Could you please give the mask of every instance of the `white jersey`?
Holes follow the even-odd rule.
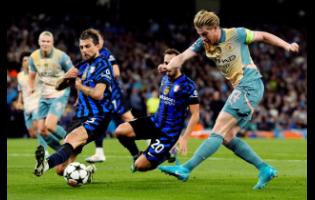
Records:
[[[31,94],[29,96],[29,89],[30,91],[29,84],[29,78],[27,73],[23,71],[20,71],[17,76],[18,86],[18,90],[22,92],[22,94],[24,105],[24,110],[26,113],[30,113],[34,111],[34,110],[38,108],[40,96],[40,86],[38,78],[36,76],[35,85],[35,91]]]

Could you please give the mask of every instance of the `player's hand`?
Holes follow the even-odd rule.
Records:
[[[182,155],[187,155],[188,148],[187,145],[188,140],[186,138],[182,137],[181,136],[178,143],[179,149]]]
[[[76,78],[75,84],[75,88],[79,90],[81,89],[82,85],[82,80],[80,78]]]
[[[15,108],[18,110],[23,110],[23,104],[21,102],[17,102],[15,105]]]
[[[68,87],[71,86],[73,86],[75,82],[75,78],[71,77],[66,78],[66,77],[59,79],[56,84],[55,89],[59,91],[62,90],[63,90]]]
[[[70,70],[65,74],[65,78],[76,78],[77,77],[79,73],[78,74],[78,70]]]
[[[164,64],[160,64],[158,67],[158,72],[162,74],[166,72],[167,70],[166,69],[166,65]]]
[[[289,45],[287,49],[287,51],[296,53],[299,52],[299,45],[296,43],[294,42],[290,44]]]

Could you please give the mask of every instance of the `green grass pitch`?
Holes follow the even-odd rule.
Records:
[[[130,173],[131,158],[126,151],[115,139],[105,139],[104,146],[107,160],[96,165],[97,169],[93,179],[92,183],[75,188],[68,186],[63,178],[55,174],[54,170],[49,171],[41,177],[36,177],[32,174],[35,163],[34,152],[38,142],[34,139],[7,139],[7,200],[14,200],[136,200],[200,200],[209,199],[216,200],[233,199],[250,200],[269,199],[275,200],[286,199],[294,199],[301,200],[306,199],[307,161],[306,148],[307,144],[306,140],[280,140],[246,139],[256,152],[269,163],[278,169],[279,176],[269,183],[264,190],[257,191],[251,190],[257,181],[257,169],[237,157],[223,146],[212,156],[195,169],[187,182],[183,183],[172,177],[164,174],[157,170],[144,173]],[[191,156],[202,140],[192,139],[189,143],[189,152],[187,156],[179,156],[180,162],[184,162]],[[85,157],[94,153],[94,142],[85,147],[77,160],[83,163]],[[144,149],[145,141],[139,141],[139,146]]]

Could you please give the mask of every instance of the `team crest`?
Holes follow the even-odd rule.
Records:
[[[179,90],[180,86],[179,85],[175,85],[173,91],[176,92]]]
[[[167,95],[169,92],[169,87],[166,87],[163,92],[164,95]]]
[[[227,48],[230,52],[232,49],[233,48],[231,43],[227,43]]]

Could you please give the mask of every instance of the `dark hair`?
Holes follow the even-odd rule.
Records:
[[[32,54],[29,52],[22,52],[20,56],[20,63],[22,63],[24,57],[28,57]]]
[[[178,55],[181,53],[177,50],[172,48],[168,49],[167,48],[164,52],[164,55],[169,54],[173,54]]]
[[[82,32],[80,36],[80,40],[85,40],[91,38],[93,42],[95,45],[99,44],[99,36],[95,31],[95,29],[90,29],[92,28],[88,29],[87,29]]]

